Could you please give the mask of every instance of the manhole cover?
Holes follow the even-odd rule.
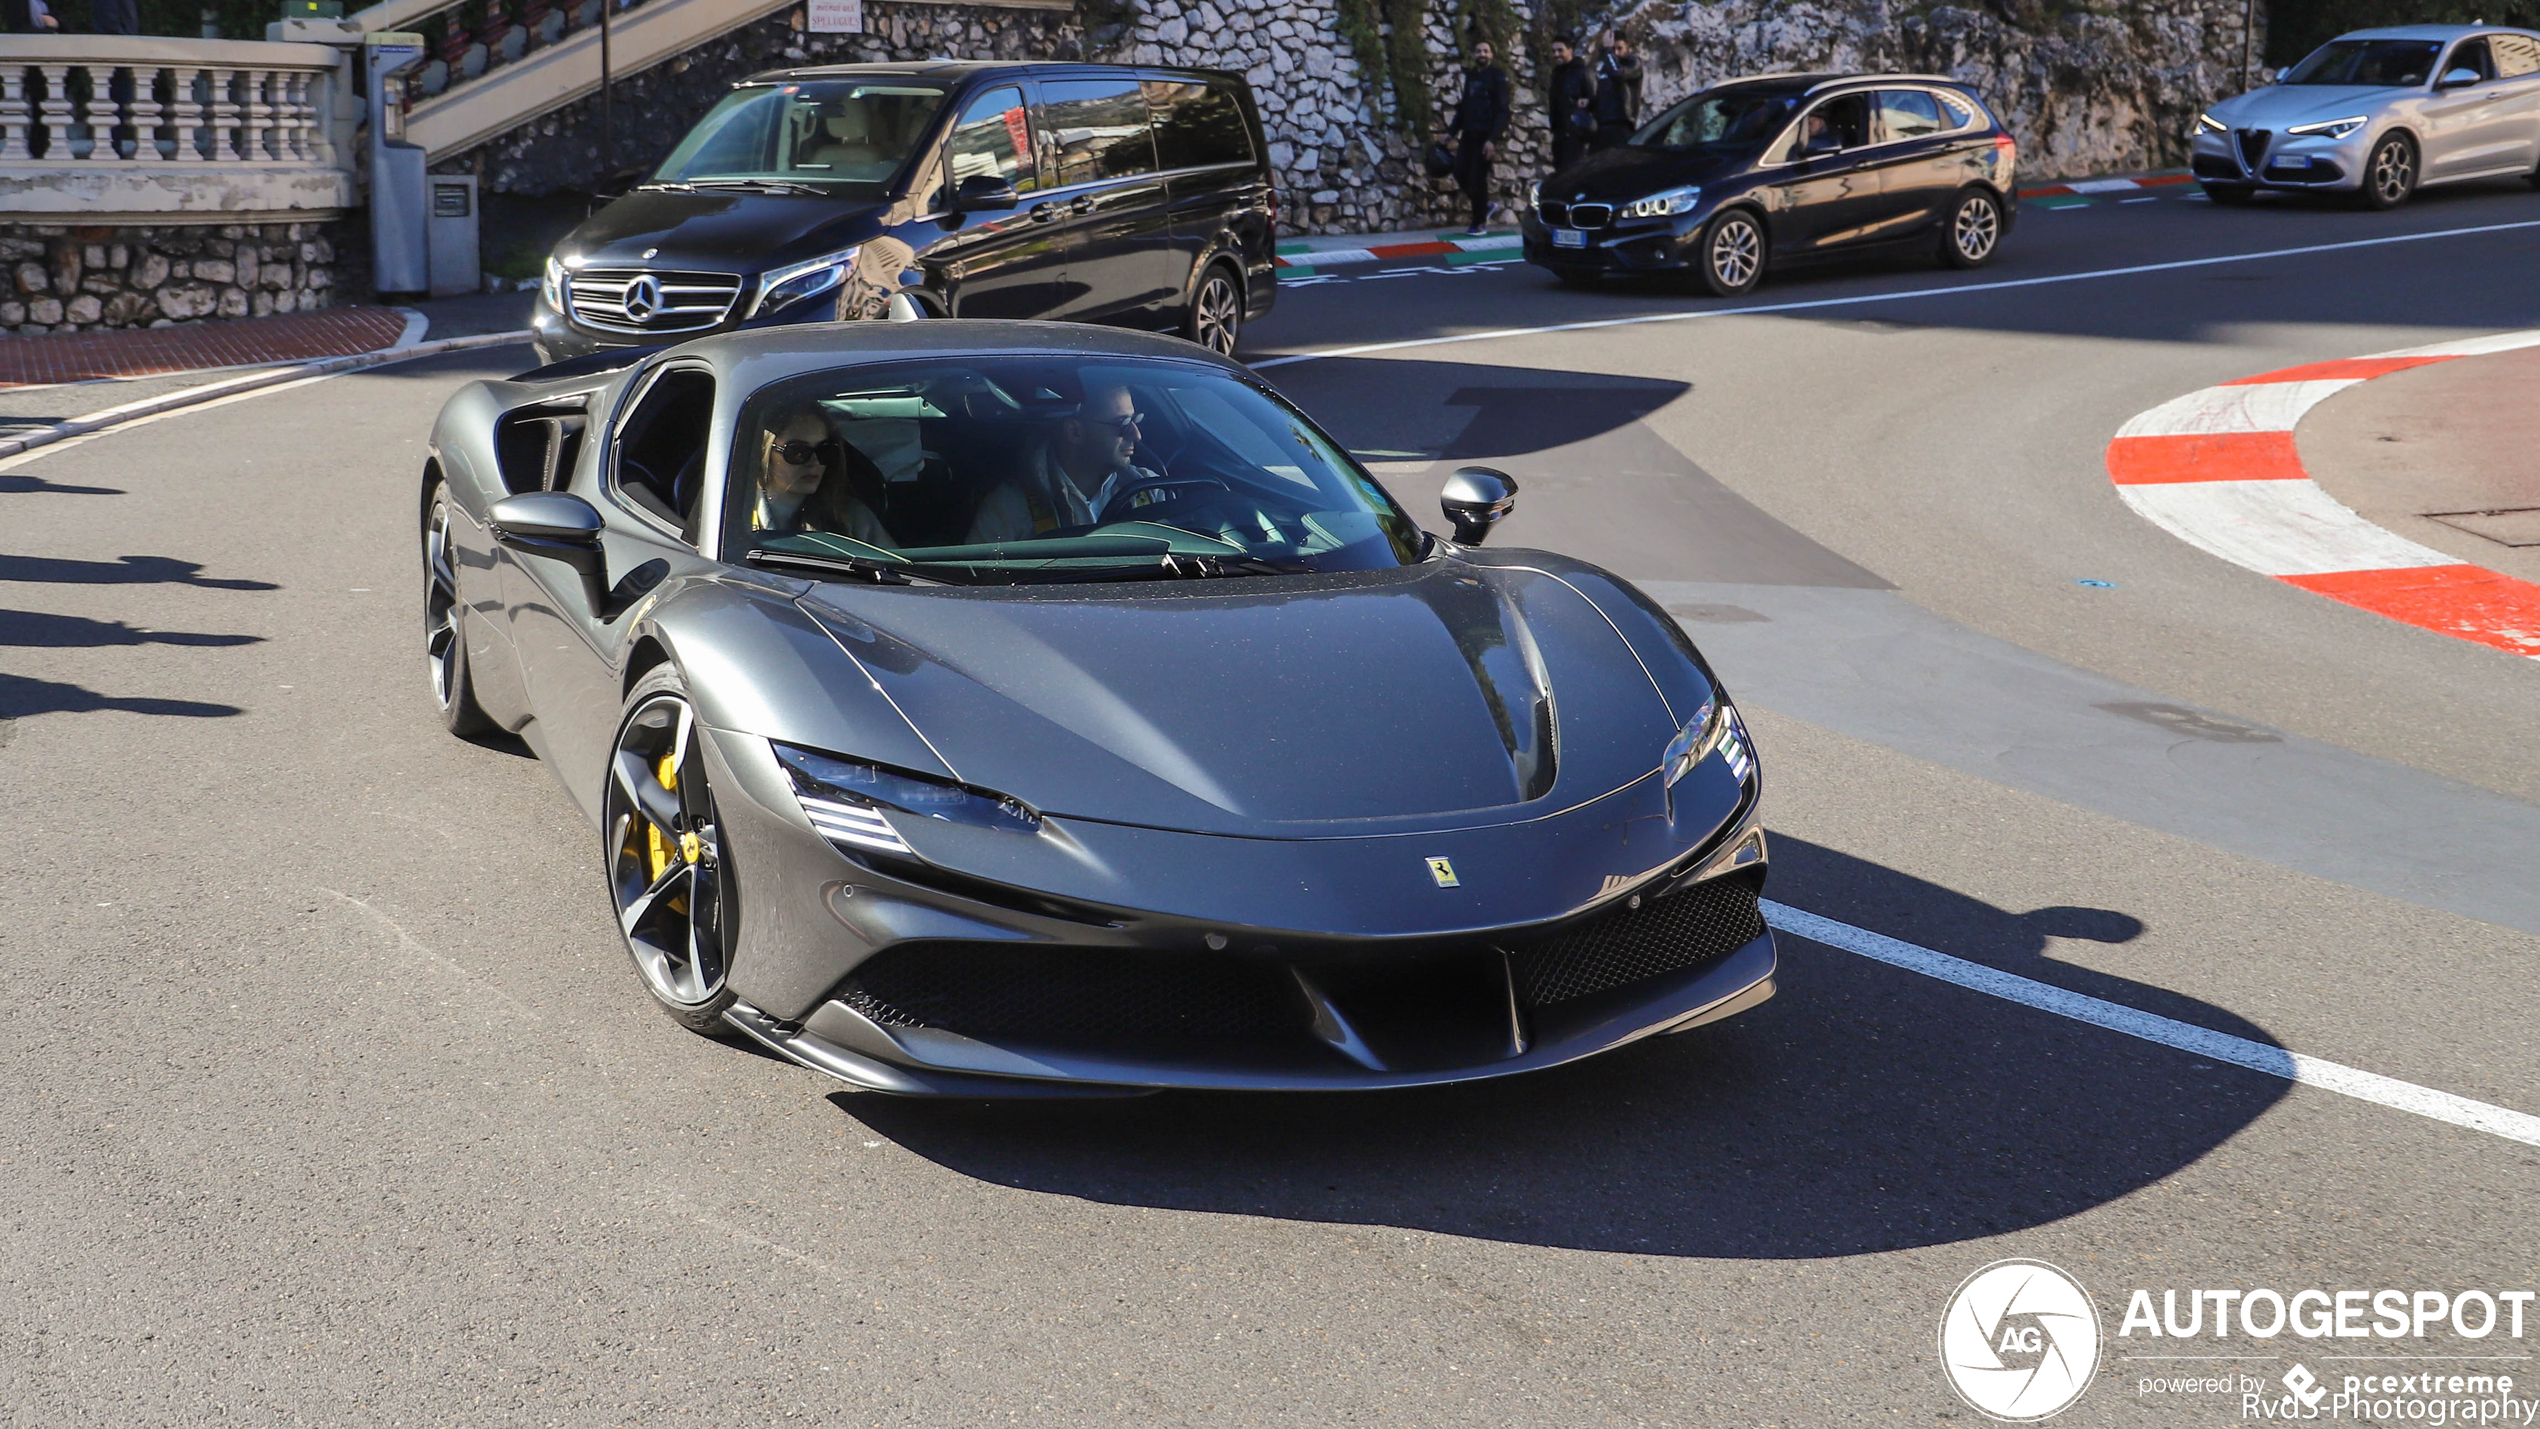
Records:
[[[2428,518],[2462,531],[2511,547],[2540,547],[2540,507],[2446,513],[2426,513]]]

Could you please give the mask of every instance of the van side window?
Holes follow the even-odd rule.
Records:
[[[946,163],[952,188],[975,175],[1003,176],[1019,193],[1039,188],[1039,177],[1031,156],[1030,135],[1021,89],[1003,86],[978,95],[967,104],[956,121],[946,146]]]
[[[714,383],[710,374],[693,368],[669,371],[654,381],[621,427],[613,480],[619,492],[632,504],[693,537],[701,497],[714,400]]]
[[[1157,167],[1149,111],[1137,80],[1045,81],[1040,87],[1042,101],[1035,126],[1052,161],[1058,187],[1153,173]]]
[[[1242,108],[1230,84],[1149,80],[1143,85],[1148,102],[1155,115],[1155,141],[1160,165],[1164,170],[1253,162],[1251,139]]]

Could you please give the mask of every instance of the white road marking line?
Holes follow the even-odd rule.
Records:
[[[1493,340],[1740,315],[1770,314],[2018,289],[2332,252],[2366,249],[2404,243],[2540,228],[2540,219],[2425,232],[2036,277],[1795,302],[1648,314],[1373,343],[1277,357],[1248,364],[1256,370],[1326,359]]]
[[[2122,204],[2128,204],[2145,203],[2159,201],[2160,195],[2149,196],[2118,200]]]
[[[1766,900],[1761,903],[1767,920],[1775,929],[1975,991],[2196,1055],[2528,1145],[2540,1146],[2540,1118],[2090,997]]]

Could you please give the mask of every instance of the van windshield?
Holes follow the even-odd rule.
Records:
[[[943,88],[901,81],[809,81],[744,87],[729,94],[695,126],[659,167],[646,188],[799,190],[859,197],[880,195],[904,167],[945,100]]]

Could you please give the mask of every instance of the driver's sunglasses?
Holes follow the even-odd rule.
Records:
[[[1128,438],[1139,435],[1145,414],[1134,412],[1120,417],[1107,419],[1098,419],[1099,423],[1112,429],[1119,437]]]
[[[833,445],[832,441],[810,441],[797,439],[780,443],[773,448],[774,453],[786,464],[798,466],[808,464]]]

